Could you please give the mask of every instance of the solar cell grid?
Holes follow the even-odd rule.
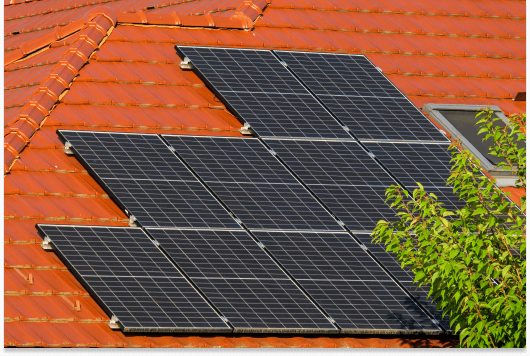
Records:
[[[38,225],[39,231],[45,236],[50,238],[56,252],[69,268],[96,298],[108,313],[118,318],[124,332],[215,331],[229,331],[231,330],[146,235],[138,228]]]
[[[320,233],[300,232],[254,231],[253,233],[256,237],[293,277],[299,281],[303,279],[320,280],[326,279],[333,280],[392,280],[379,266],[360,246],[348,233]]]
[[[291,183],[298,184],[298,182],[291,174],[268,150],[257,138],[244,138],[203,137],[164,135],[164,138],[204,181],[242,182],[253,183]]]
[[[403,97],[403,94],[397,90],[393,84],[364,56],[309,52],[274,51],[316,95],[322,95],[375,96],[380,97]]]
[[[393,282],[361,281],[301,280],[300,284],[316,301],[324,310],[331,315],[344,332],[357,332],[361,330],[412,330],[435,331],[439,330],[426,314],[402,291],[398,285]]]
[[[451,330],[448,315],[444,318],[443,318],[441,310],[436,310],[436,304],[431,297],[428,297],[429,290],[428,286],[417,287],[417,283],[413,283],[415,278],[414,273],[406,268],[402,269],[400,264],[397,260],[397,255],[387,251],[383,244],[379,243],[372,243],[372,236],[365,234],[355,234],[355,235],[395,278],[410,292],[422,306],[428,310],[442,325],[447,330]]]
[[[308,92],[298,81],[276,58],[269,50],[251,50],[228,48],[200,47],[178,46],[180,54],[190,59],[193,65],[217,91],[237,91],[308,94]]]
[[[171,230],[149,229],[148,231],[170,257],[198,287],[220,312],[228,319],[235,330],[253,329],[257,331],[265,331],[278,330],[282,331],[295,330],[307,331],[321,328],[320,332],[336,330],[319,310],[303,293],[253,239],[244,230],[232,231],[213,231]]]
[[[362,97],[344,96],[319,96],[328,109],[352,131],[356,138],[363,140],[384,140],[441,141],[448,142],[447,138],[411,103],[405,98]]]
[[[154,181],[125,180],[121,181],[115,180],[108,180],[107,185],[108,189],[114,194],[119,202],[145,227],[213,228],[240,228],[237,223],[200,182],[170,181]]]
[[[84,166],[91,171],[102,181],[102,185],[123,209],[127,210],[128,214],[133,215],[142,226],[192,228],[240,228],[236,222],[210,192],[205,188],[157,135],[150,135],[77,131],[60,131],[60,135],[71,144]]]
[[[424,187],[433,187],[431,186],[445,187],[453,164],[450,162],[451,156],[447,150],[450,145],[446,144],[395,143],[384,142],[365,142],[364,144],[391,173],[398,178],[403,185],[408,186],[417,187],[416,182],[420,182]]]
[[[163,230],[157,229],[148,229],[149,233],[158,241],[171,258],[177,262],[190,278],[246,278],[289,279],[274,262],[244,230],[230,231]]]
[[[335,220],[302,185],[288,184],[273,184],[261,183],[257,184],[247,183],[233,183],[207,182],[210,188],[249,229],[307,230],[342,230]]]
[[[68,131],[60,130],[59,135],[69,142],[92,170],[102,179],[120,179],[177,180],[185,180],[196,181],[195,177],[167,147],[158,135],[79,131]]]
[[[346,139],[352,138],[325,109],[322,105],[309,94],[300,95],[296,94],[272,93],[244,92],[237,93],[229,92],[223,92],[222,94],[234,111],[239,114],[244,121],[249,123],[254,131],[262,137],[286,137]]]
[[[356,141],[318,141],[296,140],[281,140],[267,139],[265,141],[305,184],[369,185],[375,185],[388,186],[396,183],[377,162],[370,157]]]
[[[369,231],[373,230],[379,220],[396,221],[395,213],[385,202],[385,192],[387,188],[383,186],[348,186],[344,185],[340,186],[328,185],[312,185],[311,189],[315,194],[330,210],[335,215],[352,231],[358,231],[362,230]]]

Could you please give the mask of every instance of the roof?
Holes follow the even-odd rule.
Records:
[[[512,100],[518,92],[525,91],[525,2],[497,0],[480,1],[416,0],[387,1],[383,0],[239,0],[217,1],[110,0],[87,3],[79,0],[5,0],[5,119],[4,123],[5,217],[4,263],[5,291],[5,346],[126,347],[439,347],[455,345],[455,339],[442,337],[350,336],[316,337],[253,335],[161,335],[157,336],[125,335],[108,327],[109,318],[55,255],[42,249],[35,225],[39,223],[129,226],[127,217],[74,157],[66,155],[56,133],[57,129],[239,136],[240,123],[194,73],[177,70],[180,60],[174,49],[176,44],[320,51],[365,54],[418,108],[427,103],[497,105],[508,114],[526,110],[525,102]],[[522,190],[507,188],[516,199],[525,194]]]

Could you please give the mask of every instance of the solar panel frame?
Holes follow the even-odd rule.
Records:
[[[229,321],[235,332],[285,332],[336,333],[340,331],[334,327],[320,310],[254,240],[245,230],[222,231],[204,230],[200,231],[165,229],[148,229],[149,234],[159,243],[161,247],[212,303]]]
[[[128,216],[133,217],[142,227],[160,227],[200,228],[207,227],[221,229],[238,229],[239,225],[224,207],[193,174],[186,166],[167,146],[158,135],[147,134],[113,133],[85,131],[76,131],[58,130],[58,134],[62,140],[71,144],[75,155],[90,174]],[[134,148],[139,158],[150,168],[149,172],[156,172],[159,180],[145,179],[145,174],[140,170],[127,175],[114,176],[111,170],[120,171],[119,164],[121,157],[129,162],[130,167],[136,166],[132,162],[130,155],[104,149],[102,139],[93,139],[89,147],[85,144],[79,145],[80,137],[86,136],[119,137],[126,141],[127,136],[139,140],[146,137],[156,142],[157,150],[152,150],[159,162],[168,165],[164,171],[158,166],[148,163],[147,156],[148,147]],[[96,152],[105,152],[110,154],[113,169],[104,167],[103,172],[106,178],[100,176],[97,169],[90,164],[95,162],[101,166],[105,166]],[[163,200],[168,194],[172,194],[172,200],[165,199],[166,206],[169,210],[165,213],[161,206],[152,203],[156,200],[149,196],[149,192],[159,196]],[[190,224],[191,217],[182,219],[190,211],[201,211],[193,220],[197,224]],[[176,200],[186,195],[194,197],[195,201],[192,207],[184,199]],[[161,216],[165,222],[161,223],[154,221],[153,216]],[[177,217],[176,221],[167,221],[168,215]],[[173,178],[171,171],[187,179],[181,181],[176,174]],[[179,211],[179,204],[188,211],[186,212]],[[100,144],[101,150],[95,148],[96,144]],[[150,211],[145,210],[148,206],[152,207]],[[87,152],[82,150],[86,148]]]
[[[429,119],[425,117],[415,105],[363,55],[275,50],[273,51],[306,86],[333,114],[340,121],[351,129],[354,136],[358,139],[387,139],[387,135],[393,134],[391,139],[437,141],[450,142]],[[377,115],[369,118],[365,113],[377,106],[386,110],[386,115],[394,121],[390,124],[385,119],[378,119]],[[414,128],[410,129],[401,121],[406,118]],[[358,105],[364,106],[365,110],[358,110]],[[402,110],[399,116],[392,114]],[[407,106],[407,111],[401,108]],[[357,120],[364,117],[361,122]]]
[[[36,224],[37,229],[42,236],[50,239],[54,250],[77,279],[98,302],[108,315],[117,317],[121,330],[125,332],[228,332],[232,330],[162,252],[155,245],[140,228],[95,226],[55,225]]]

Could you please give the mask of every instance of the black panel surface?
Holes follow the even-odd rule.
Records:
[[[73,146],[76,155],[87,169],[98,179],[111,196],[115,198],[120,206],[134,216],[142,226],[160,227],[203,228],[240,228],[236,222],[222,206],[195,177],[158,136],[150,135],[95,132],[59,131],[60,135]]]
[[[262,50],[215,48],[179,46],[178,51],[180,56],[189,58],[197,73],[220,98],[243,121],[249,123],[255,132],[260,136],[283,137],[342,138],[351,138],[340,125],[310,93],[270,51]]]
[[[272,254],[291,275],[298,280],[304,279],[355,280],[392,280],[380,267],[361,247],[348,233],[320,233],[298,232],[262,231],[252,232],[256,237]]]
[[[414,283],[415,276],[413,272],[407,269],[402,269],[400,264],[397,260],[396,254],[387,251],[383,244],[379,243],[372,243],[372,236],[365,234],[354,234],[370,251],[382,264],[417,300],[425,308],[437,319],[446,330],[451,330],[449,323],[449,315],[442,319],[442,310],[436,310],[436,304],[431,297],[428,297],[429,288],[428,286],[424,286],[417,288],[417,283]]]
[[[299,184],[233,183],[207,182],[207,184],[228,208],[250,229],[310,230],[342,230],[335,220],[303,186]]]
[[[169,135],[163,135],[164,138],[204,181],[209,181],[260,183],[299,183],[292,175],[269,151],[258,139],[254,138],[201,137]]]
[[[376,225],[379,220],[396,221],[395,213],[385,201],[385,192],[387,188],[382,186],[350,186],[344,185],[340,186],[330,185],[313,185],[309,187],[316,195],[330,210],[335,215],[351,230],[372,230]]]
[[[216,231],[166,230],[150,229],[149,233],[157,240],[172,259],[190,278],[221,313],[226,317],[238,333],[250,330],[254,332],[333,332],[337,331],[320,311],[245,231]]]
[[[433,332],[440,331],[427,315],[414,302],[410,297],[405,294],[395,282],[363,281],[301,280],[300,284],[317,302],[325,310],[329,313],[341,328],[343,332],[355,332],[359,330],[388,330],[429,331]]]
[[[178,46],[180,54],[190,59],[193,65],[214,88],[219,91],[283,93],[302,94],[308,94],[307,90],[298,81],[277,59],[272,52],[265,50],[205,47]]]
[[[364,56],[326,53],[279,51],[274,51],[304,83],[342,123],[349,127],[358,139],[448,141],[428,119],[370,62]]]
[[[358,139],[365,140],[371,139],[378,140],[408,140],[431,141],[441,141],[448,142],[447,138],[411,103],[405,98],[360,97],[348,96],[321,96],[319,97],[329,110],[349,128]]]
[[[452,167],[451,156],[447,150],[450,145],[444,144],[399,143],[381,142],[364,142],[365,145],[376,157],[403,185],[408,186],[417,187],[416,182],[420,183],[425,187],[433,187],[431,186],[445,187]]]
[[[380,97],[404,97],[394,86],[365,56],[357,55],[350,55],[309,52],[274,51],[316,95],[322,95],[375,96]]]
[[[131,228],[43,225],[37,225],[42,234],[50,238],[56,252],[69,268],[106,310],[109,315],[117,317],[125,332],[187,332],[210,331],[227,332],[231,330],[156,246],[150,240],[141,229]]]
[[[292,276],[296,279],[327,313],[345,330],[358,330],[393,329],[397,330],[424,329],[436,330],[437,329],[421,310],[395,283],[386,273],[360,246],[348,233],[322,233],[263,231],[255,231],[254,235]]]
[[[356,141],[318,141],[296,140],[283,140],[267,139],[266,142],[301,180],[306,184],[367,185],[375,185],[388,186],[396,183],[382,167],[364,151]]]
[[[282,137],[348,139],[352,138],[311,94],[262,93],[244,92],[221,92],[221,95],[225,98],[229,105],[244,121],[249,123],[254,131],[262,137]]]

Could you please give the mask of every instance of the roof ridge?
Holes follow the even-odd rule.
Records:
[[[68,89],[73,79],[77,76],[78,72],[85,64],[90,56],[99,46],[101,42],[108,36],[109,32],[116,24],[116,15],[113,10],[107,7],[102,6],[96,8],[87,14],[84,19],[80,19],[84,25],[79,27],[80,32],[79,36],[72,44],[58,62],[51,70],[49,75],[44,79],[38,89],[33,93],[28,102],[23,106],[17,119],[5,134],[4,143],[4,173],[9,172],[12,164],[26,146],[33,135],[39,128],[44,119],[48,116],[63,92]],[[21,53],[29,53],[23,46]]]
[[[271,1],[272,0],[245,0],[234,10],[234,14],[229,17],[218,15],[210,12],[200,15],[180,15],[175,11],[170,14],[157,14],[147,13],[142,10],[135,13],[121,13],[117,14],[117,19],[118,23],[123,24],[157,25],[189,27],[226,28],[249,30],[254,27],[254,23]]]

